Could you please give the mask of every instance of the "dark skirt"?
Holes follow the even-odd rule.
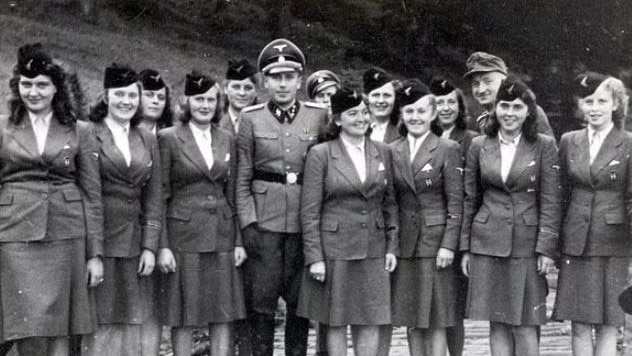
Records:
[[[436,264],[436,258],[420,258],[398,259],[397,269],[393,273],[391,278],[392,320],[392,325],[424,328],[442,328],[456,325],[457,316],[456,305],[456,275],[453,265],[437,271]]]
[[[500,258],[473,254],[471,260],[468,300],[466,314],[471,319],[503,323],[515,326],[527,326],[542,325],[546,323],[546,296],[548,292],[548,286],[545,276],[539,275],[537,271],[537,258]]]
[[[175,273],[161,274],[161,292],[157,302],[159,306],[158,316],[164,325],[180,327],[187,326],[205,326],[211,323],[226,323],[245,318],[245,309],[243,289],[239,270],[234,266],[234,252],[211,252],[209,253],[176,253],[175,256],[177,265]]]
[[[359,260],[326,260],[326,277],[325,282],[316,281],[308,274],[310,269],[306,268],[301,285],[297,315],[333,326],[356,325],[385,325],[391,323],[390,292],[390,281],[389,274],[384,268],[385,258],[370,258]]]
[[[561,261],[556,298],[553,315],[553,320],[568,320],[588,324],[602,324],[616,326],[624,326],[624,313],[618,303],[618,297],[628,284],[628,266],[631,258],[625,257],[576,257],[564,256]]]
[[[98,319],[99,324],[142,324],[153,312],[153,285],[152,276],[142,277],[138,274],[140,256],[128,258],[108,257],[103,258],[104,270],[104,280],[95,290]]]
[[[40,242],[6,242],[0,243],[0,330],[2,341],[33,337],[54,337],[90,333],[96,329],[96,316],[93,302],[89,296],[86,277],[85,242],[82,238]]]

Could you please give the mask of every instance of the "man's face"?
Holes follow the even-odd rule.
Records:
[[[288,105],[292,103],[295,100],[297,92],[301,84],[301,75],[295,71],[284,72],[271,74],[266,74],[264,77],[264,86],[269,91],[272,101],[281,106]]]
[[[498,90],[502,82],[506,77],[503,73],[495,71],[493,72],[476,73],[472,75],[471,81],[472,93],[475,99],[483,106],[489,106],[494,104]]]

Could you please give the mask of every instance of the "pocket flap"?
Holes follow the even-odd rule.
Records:
[[[13,202],[13,194],[5,194],[0,196],[0,205],[11,205]]]
[[[261,183],[257,181],[253,181],[252,186],[251,184],[251,189],[253,193],[262,194],[266,193],[266,192],[268,188],[266,185],[260,184]]]
[[[254,132],[254,136],[255,138],[270,139],[278,139],[279,137],[277,133],[263,132]]]
[[[167,218],[171,218],[180,220],[185,221],[190,221],[191,219],[191,210],[189,209],[184,208],[180,207],[174,207],[176,208],[169,209],[166,214]]]
[[[538,217],[534,214],[524,214],[524,222],[526,226],[537,226],[538,222]]]
[[[302,141],[312,141],[317,139],[317,136],[313,135],[310,135],[302,134],[300,135],[299,136],[299,140]]]
[[[327,220],[326,220],[321,222],[321,229],[325,231],[329,231],[334,232],[338,230],[339,221]]]
[[[446,217],[445,214],[426,214],[424,215],[425,225],[428,226],[441,225],[445,225],[446,221]]]
[[[605,220],[607,225],[618,224],[624,224],[625,219],[624,218],[623,214],[617,213],[606,213],[605,215],[604,213]]]
[[[82,200],[81,194],[76,190],[64,190],[63,193],[65,200],[69,202],[72,201],[78,201]]]
[[[486,223],[488,220],[490,216],[489,212],[483,211],[479,211],[474,218],[474,221],[481,223]]]

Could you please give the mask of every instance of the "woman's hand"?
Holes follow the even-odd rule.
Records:
[[[91,288],[97,287],[101,283],[103,282],[104,278],[104,270],[103,263],[101,257],[91,257],[87,262],[87,276],[88,286]]]
[[[313,263],[309,266],[309,272],[311,276],[311,277],[320,282],[324,282],[325,281],[326,271],[326,266],[324,261],[321,261]]]
[[[461,268],[464,275],[469,278],[471,276],[470,275],[471,253],[467,252],[463,254],[461,261]]]
[[[387,253],[385,256],[385,270],[390,273],[394,271],[397,265],[397,259],[395,255],[391,253]]]
[[[539,274],[541,275],[545,275],[550,272],[554,269],[554,260],[544,255],[538,255],[537,258],[537,269]]]
[[[234,251],[235,267],[239,267],[245,262],[248,257],[246,251],[243,247],[239,246],[240,247],[235,247]]]
[[[175,256],[169,248],[161,248],[158,253],[157,268],[163,273],[168,273],[176,271],[176,263]]]
[[[155,256],[153,252],[147,249],[143,249],[140,257],[138,269],[137,273],[138,273],[142,276],[149,276],[153,272],[155,265]]]
[[[451,250],[446,248],[439,248],[437,255],[436,262],[436,267],[439,269],[445,268],[451,265],[454,259],[454,251]]]

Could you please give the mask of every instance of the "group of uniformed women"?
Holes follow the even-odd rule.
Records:
[[[574,355],[614,355],[617,330],[624,320],[616,299],[625,286],[632,241],[629,237],[632,214],[632,136],[621,129],[629,101],[621,80],[595,73],[581,74],[576,81],[578,104],[587,128],[563,135],[559,152],[554,138],[536,132],[538,110],[534,93],[518,78],[505,77],[496,90],[489,119],[480,134],[468,129],[462,92],[446,79],[436,77],[428,87],[417,79],[397,81],[378,68],[364,73],[364,93],[343,85],[331,71],[317,71],[307,79],[307,95],[330,107],[330,122],[321,142],[307,153],[301,201],[301,217],[306,271],[301,286],[297,315],[320,322],[319,350],[335,356],[346,354],[348,324],[358,356],[388,353],[391,326],[407,326],[410,353],[418,355],[460,355],[463,351],[463,317],[489,321],[492,355],[537,355],[540,325],[546,323],[547,274],[559,265],[560,273],[553,318],[572,321]],[[236,141],[241,110],[256,101],[258,82],[255,69],[246,61],[231,62],[223,84],[196,70],[187,75],[175,127],[168,88],[158,71],[147,69],[138,74],[131,68],[114,64],[105,69],[104,93],[85,119],[82,113],[83,96],[75,75],[36,44],[21,46],[11,82],[10,115],[0,117],[0,341],[15,343],[20,354],[68,355],[70,335],[83,335],[79,351],[86,355],[158,355],[162,326],[170,326],[174,355],[190,355],[193,328],[209,326],[212,356],[233,354],[233,322],[245,318],[244,295],[239,267],[247,258],[235,212]]]

